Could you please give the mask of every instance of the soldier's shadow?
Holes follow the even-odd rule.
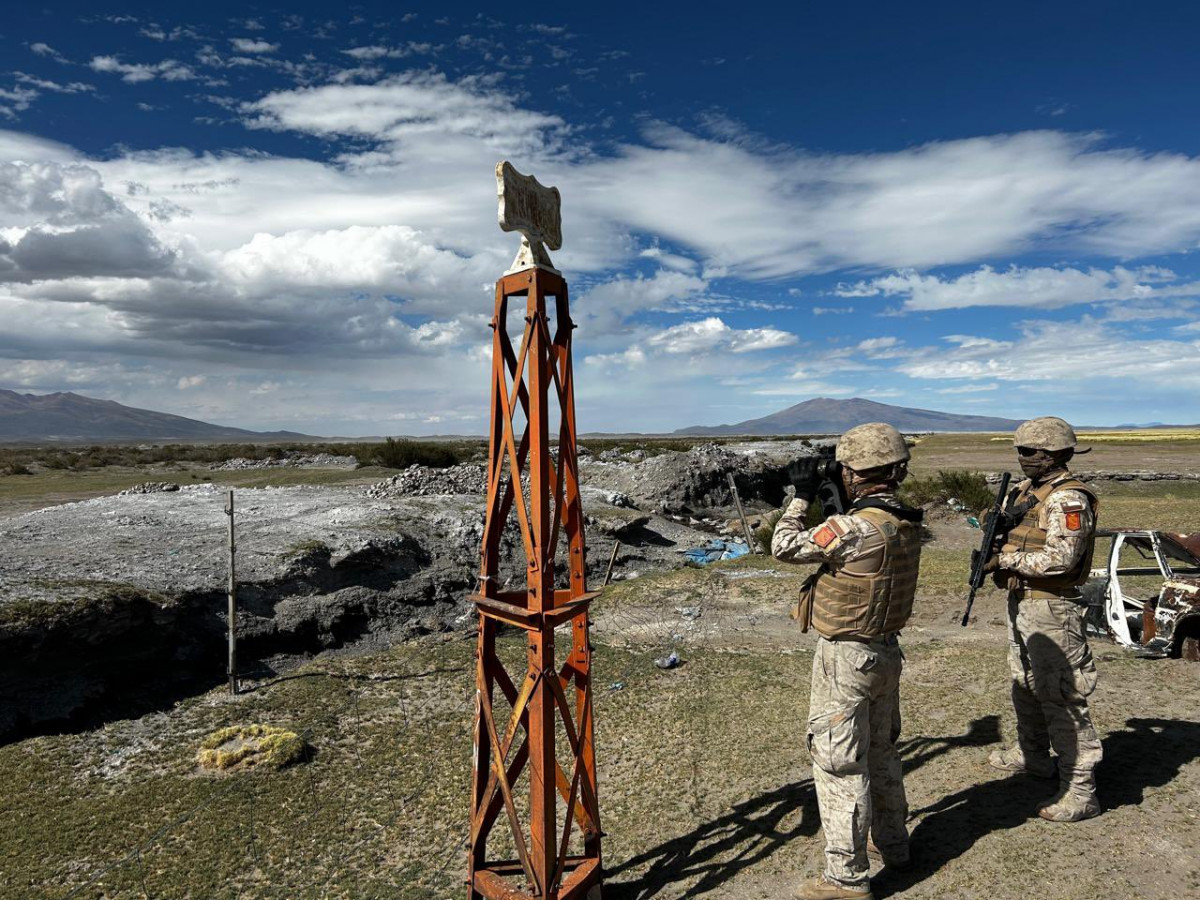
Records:
[[[721,886],[740,873],[778,852],[793,838],[816,836],[820,824],[814,788],[809,778],[764,793],[734,806],[728,813],[605,870],[604,896],[610,900],[649,900],[670,886],[697,879],[686,895],[700,896]],[[918,737],[900,743],[906,772],[910,772],[955,748],[984,746],[999,741],[999,721],[997,716],[985,716],[973,721],[966,734],[946,738]],[[782,824],[800,808],[800,817],[793,825]],[[644,875],[635,874],[646,867]]]
[[[776,789],[735,805],[729,812],[682,835],[650,849],[613,867],[607,865],[603,893],[606,900],[648,900],[669,886],[699,877],[687,895],[694,896],[711,891],[739,873],[772,855],[794,838],[815,835],[820,825],[813,782],[806,779]],[[798,822],[786,828],[781,823],[798,809],[802,810]],[[648,868],[642,876],[632,874],[648,864]]]
[[[969,851],[978,840],[995,831],[1019,826],[1036,815],[1037,804],[1056,793],[1057,783],[1010,775],[972,785],[912,813],[925,816],[912,832],[913,870],[903,873],[886,870],[872,880],[874,894],[879,898],[902,892],[931,876],[946,864]],[[1200,756],[1200,723],[1166,719],[1131,718],[1122,729],[1103,738],[1104,758],[1097,770],[1098,796],[1105,811],[1141,803],[1146,788],[1164,785],[1176,777],[1183,766]],[[1047,828],[1061,827],[1044,822]]]

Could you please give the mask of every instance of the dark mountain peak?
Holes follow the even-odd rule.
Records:
[[[58,392],[42,395],[20,393],[0,388],[0,442],[28,442],[155,441],[252,440],[269,436],[278,439],[306,439],[306,435],[288,432],[266,434],[243,429],[216,425],[180,416],[126,406],[114,401],[92,398],[71,392]]]
[[[678,434],[708,435],[838,433],[868,422],[886,422],[903,431],[938,431],[949,432],[1012,431],[1021,421],[994,417],[958,414],[931,410],[896,406],[858,397],[846,399],[819,397],[807,400],[768,416],[731,425],[709,426],[695,426],[678,430]]]

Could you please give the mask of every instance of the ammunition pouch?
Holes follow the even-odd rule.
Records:
[[[792,618],[798,621],[802,633],[806,633],[812,625],[813,610],[816,582],[823,572],[824,566],[816,571],[809,575],[800,587],[797,602],[792,611]]]

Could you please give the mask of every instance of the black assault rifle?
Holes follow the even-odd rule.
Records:
[[[967,627],[977,590],[982,586],[985,576],[984,567],[996,549],[997,538],[1003,535],[1002,525],[1006,522],[1005,507],[1011,477],[1011,473],[1005,472],[1002,476],[994,507],[990,515],[986,516],[982,527],[983,533],[980,549],[972,551],[969,584],[970,590],[965,609],[960,626]]]

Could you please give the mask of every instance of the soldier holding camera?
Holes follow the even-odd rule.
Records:
[[[826,841],[824,874],[801,885],[796,894],[800,900],[871,899],[867,851],[877,853],[886,865],[904,869],[909,863],[907,805],[896,741],[900,732],[899,683],[903,660],[897,636],[908,620],[915,596],[921,544],[921,512],[904,506],[894,493],[907,474],[908,449],[902,435],[888,424],[872,423],[849,430],[838,442],[834,456],[849,508],[809,530],[804,523],[822,478],[819,459],[800,460],[791,468],[797,494],[776,526],[771,550],[776,559],[821,565],[802,590],[799,615],[803,630],[813,627],[820,634],[814,660],[807,739],[814,766],[814,781]]]

